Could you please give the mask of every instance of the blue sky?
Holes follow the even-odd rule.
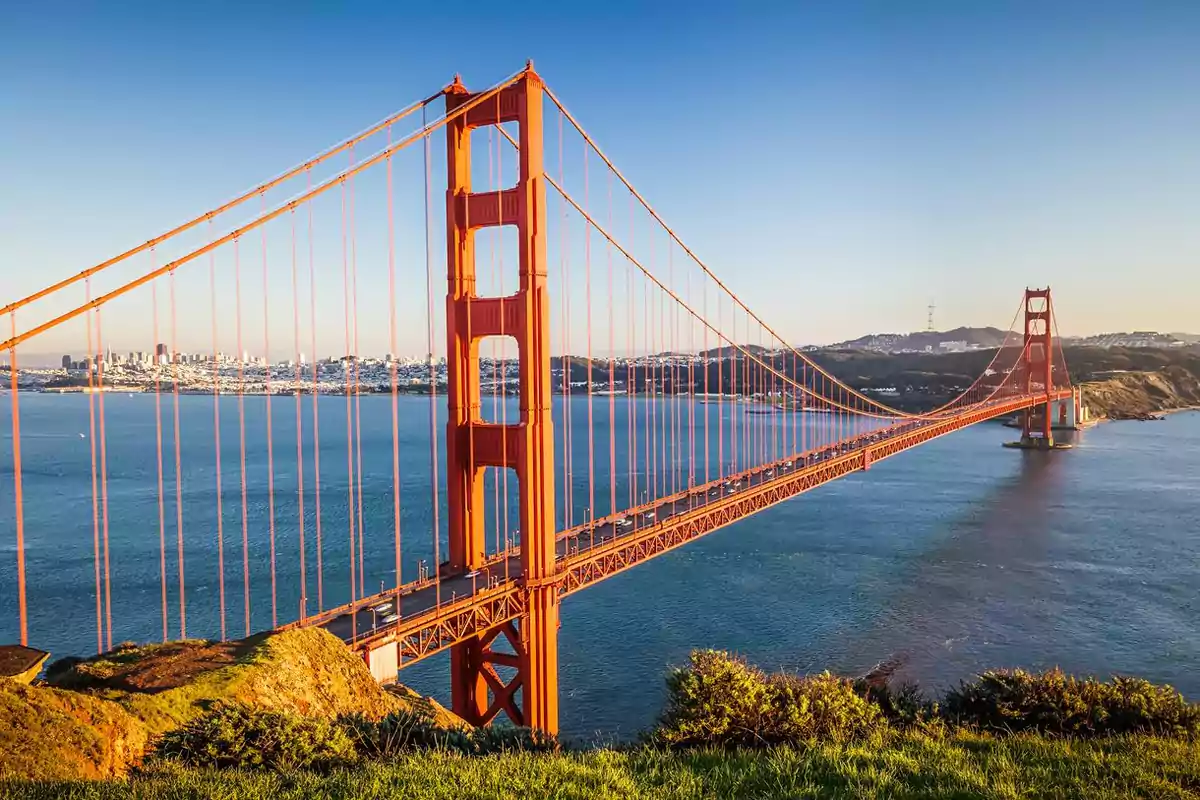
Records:
[[[1008,323],[1023,286],[1052,284],[1064,334],[1134,329],[1200,330],[1200,4],[1184,2],[978,2],[520,4],[271,3],[39,3],[7,8],[0,36],[0,118],[0,300],[7,302],[129,247],[269,177],[446,83],[456,71],[477,88],[517,70],[528,59],[678,233],[760,314],[794,342],[828,342],[868,332],[923,328],[927,303],[936,302],[938,327]],[[416,325],[399,350],[421,352],[423,331]],[[135,347],[136,336],[111,323],[118,346]]]

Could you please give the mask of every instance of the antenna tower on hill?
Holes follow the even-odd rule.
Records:
[[[934,332],[934,318],[935,304],[931,301],[927,308],[928,315],[927,316],[927,332]]]

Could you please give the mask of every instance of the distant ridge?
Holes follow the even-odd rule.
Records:
[[[863,350],[882,352],[922,352],[928,349],[939,352],[943,343],[961,343],[962,349],[987,349],[1001,347],[1008,333],[993,327],[960,327],[952,330],[941,332],[924,331],[905,334],[895,333],[872,334],[828,346],[824,349]]]

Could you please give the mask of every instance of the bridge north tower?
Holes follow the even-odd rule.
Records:
[[[1024,389],[1027,395],[1044,392],[1047,399],[1038,416],[1034,407],[1026,408],[1022,414],[1022,445],[1027,447],[1054,448],[1053,432],[1052,393],[1054,388],[1052,332],[1053,328],[1051,290],[1048,286],[1044,289],[1026,289],[1024,297],[1024,345],[1022,358]]]

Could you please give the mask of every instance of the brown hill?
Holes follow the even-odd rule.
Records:
[[[1085,403],[1091,408],[1093,415],[1117,419],[1131,419],[1142,418],[1160,411],[1200,406],[1200,379],[1182,366],[1169,366],[1157,371],[1134,371],[1113,373],[1082,385]]]

